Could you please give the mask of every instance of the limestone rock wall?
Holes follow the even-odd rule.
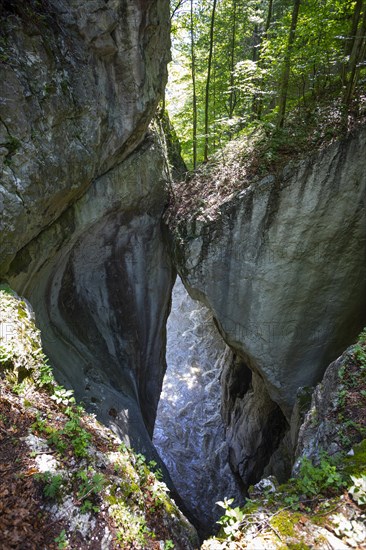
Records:
[[[0,49],[0,204],[1,222],[0,265],[3,272],[18,250],[50,224],[78,198],[92,182],[127,157],[142,140],[166,81],[166,65],[169,55],[169,6],[165,0],[151,0],[127,2],[123,0],[47,0],[13,1],[1,0]]]
[[[259,424],[270,432],[278,423],[278,416],[271,413],[276,404],[289,422],[299,387],[315,385],[321,378],[327,365],[354,339],[366,321],[366,267],[365,254],[366,232],[366,175],[365,166],[366,130],[362,128],[346,139],[287,167],[278,176],[269,176],[245,189],[233,199],[221,206],[220,216],[214,221],[196,220],[179,226],[172,234],[174,257],[179,272],[191,295],[209,307],[226,342],[240,359],[235,376],[234,387],[230,388],[231,374],[224,385],[224,407],[228,421],[234,466],[240,470],[247,454],[246,441],[251,439],[251,423],[243,424],[249,410],[245,393],[263,388],[259,392],[265,399],[266,421]],[[240,406],[235,405],[235,384],[239,387]],[[248,381],[248,367],[253,373],[252,390]],[[259,444],[258,460],[265,460]]]
[[[59,379],[76,390],[76,395],[134,446],[149,456],[157,456],[150,442],[165,366],[165,323],[168,314],[173,273],[160,219],[167,200],[167,177],[164,152],[158,141],[146,132],[166,82],[166,65],[169,58],[169,4],[163,0],[126,1],[122,0],[31,0],[27,2],[2,0],[0,16],[0,214],[0,277],[31,302],[44,337],[44,346]]]
[[[278,456],[268,472],[275,475],[280,481],[285,480],[290,468],[290,462],[289,458],[280,445],[288,429],[288,424],[280,408],[270,397],[262,378],[257,374],[252,372],[238,357],[234,357],[232,361],[226,363],[221,375],[222,396],[221,401],[221,408],[223,420],[226,427],[226,439],[229,450],[229,461],[234,471],[240,476],[245,488],[258,481],[272,457],[278,451]]]
[[[353,448],[365,439],[366,431],[366,415],[365,372],[366,364],[365,360],[366,332],[364,331],[355,345],[351,346],[339,357],[329,365],[322,380],[316,387],[303,422],[300,427],[295,453],[294,473],[297,474],[302,457],[306,457],[318,464],[324,451],[328,456],[336,455],[341,452],[347,452],[349,457],[354,455]]]
[[[148,141],[125,161],[94,182],[87,192],[53,224],[21,251],[12,263],[7,278],[11,285],[28,298],[34,306],[43,337],[43,344],[61,380],[76,389],[76,395],[84,400],[89,408],[108,424],[114,425],[121,436],[129,436],[130,442],[137,448],[149,447],[148,431],[151,435],[165,367],[165,325],[168,312],[173,275],[167,248],[164,244],[160,220],[165,195],[164,160],[158,145]]]

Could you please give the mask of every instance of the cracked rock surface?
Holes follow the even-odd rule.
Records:
[[[0,184],[0,230],[2,235],[0,253],[2,269],[6,268],[18,250],[50,224],[80,196],[92,182],[128,156],[143,139],[166,80],[166,64],[169,57],[169,19],[168,4],[162,0],[147,0],[143,2],[105,1],[48,0],[24,2],[1,2],[0,60],[0,167],[2,174]]]
[[[160,220],[167,200],[167,174],[162,146],[147,131],[166,82],[166,65],[169,58],[169,5],[163,0],[127,2],[120,0],[37,0],[7,2],[1,1],[0,71],[0,232],[0,277],[11,283],[14,289],[30,300],[43,333],[44,347],[60,381],[74,388],[77,397],[138,450],[153,458],[157,456],[150,440],[165,367],[165,323],[168,312],[173,273]]]

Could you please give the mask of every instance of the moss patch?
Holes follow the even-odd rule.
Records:
[[[296,535],[295,525],[296,525],[301,517],[301,513],[296,513],[289,511],[283,510],[275,515],[270,519],[270,524],[281,536],[288,537],[295,537]]]
[[[353,449],[354,455],[350,456],[346,456],[343,463],[343,470],[345,474],[350,475],[358,476],[366,473],[366,438],[362,442],[354,446]]]

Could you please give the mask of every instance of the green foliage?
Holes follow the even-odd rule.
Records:
[[[359,362],[360,369],[363,371],[366,370],[366,329],[358,336],[358,341],[354,347],[354,355],[355,359]]]
[[[75,399],[73,396],[73,390],[66,390],[64,387],[60,386],[56,386],[51,397],[51,399],[55,401],[57,404],[61,404],[66,406],[72,403],[75,403]]]
[[[62,494],[62,490],[64,487],[64,477],[60,474],[53,474],[50,472],[41,473],[34,475],[35,478],[43,483],[43,492],[46,497],[53,500],[60,500]]]
[[[40,346],[40,332],[35,326],[33,320],[29,314],[25,302],[18,299],[7,285],[1,285],[0,296],[0,314],[2,321],[7,328],[8,333],[0,335],[0,366],[4,371],[6,379],[14,391],[19,394],[25,391],[27,387],[32,385],[38,388],[43,388],[52,394],[55,382],[51,369],[47,363],[47,359]]]
[[[80,411],[76,407],[76,412],[69,408],[69,420],[67,421],[62,429],[57,429],[49,424],[38,415],[31,427],[32,431],[44,434],[47,438],[47,442],[54,447],[59,453],[63,453],[66,449],[68,444],[72,446],[73,452],[78,458],[86,457],[88,453],[87,450],[91,440],[91,436],[89,432],[84,429],[81,424],[81,420]]]
[[[335,465],[331,463],[324,453],[323,455],[322,453],[319,465],[315,467],[310,460],[306,458],[302,459],[298,477],[295,480],[296,489],[299,493],[304,495],[309,498],[322,494],[333,493],[337,493],[345,486],[345,482],[341,474],[337,469]]]
[[[83,513],[94,512],[98,512],[99,508],[94,504],[94,497],[98,495],[104,488],[106,484],[106,480],[104,475],[95,471],[93,468],[90,467],[86,470],[81,470],[76,475],[78,482],[78,497],[82,502],[80,509]]]
[[[61,434],[66,436],[70,442],[73,448],[74,454],[79,458],[87,456],[87,448],[90,443],[91,437],[90,433],[85,430],[81,425],[81,418],[77,411],[76,413],[70,413],[70,419],[66,423],[61,433]]]
[[[0,283],[0,293],[7,294],[13,297],[15,296],[15,293],[7,283]]]
[[[63,529],[60,533],[55,539],[55,543],[57,544],[57,548],[60,550],[68,549],[69,545],[67,540],[66,531]]]
[[[55,384],[55,380],[52,371],[51,367],[48,365],[47,358],[43,358],[45,359],[40,363],[39,368],[39,375],[37,381],[39,387],[42,388],[49,389],[53,388]]]
[[[342,471],[345,476],[358,476],[366,474],[366,438],[358,444],[354,445],[352,451],[354,452],[344,457],[342,464]]]
[[[157,467],[157,462],[153,460],[149,461],[148,464],[147,463],[149,470],[153,473],[156,479],[159,480],[163,479],[163,475],[161,469]]]
[[[61,437],[61,432],[46,422],[46,420],[41,418],[41,416],[37,413],[36,419],[31,426],[31,431],[35,433],[39,433],[47,437],[47,443],[55,447],[59,453],[63,453],[67,448],[66,444]]]
[[[209,131],[210,155],[219,150],[242,130],[269,114],[277,114],[280,86],[287,54],[293,3],[282,0],[270,4],[269,0],[222,0],[217,3],[214,30],[214,43],[209,104]],[[301,3],[295,33],[294,41],[290,54],[290,71],[287,95],[288,107],[297,113],[298,121],[306,132],[307,122],[304,115],[315,111],[316,105],[329,94],[343,101],[344,84],[349,80],[351,72],[349,50],[353,42],[352,19],[356,3],[342,0],[308,0]],[[167,105],[169,114],[181,140],[183,157],[192,166],[193,139],[192,92],[191,21],[188,3],[184,3],[175,11],[172,25],[173,45],[173,62],[171,66],[167,97]],[[198,159],[202,162],[204,145],[205,94],[210,36],[210,26],[213,0],[204,0],[200,2],[193,2],[193,28],[194,56],[197,103],[197,141]],[[361,78],[364,59],[359,58],[356,79]]]
[[[239,507],[232,508],[231,505],[235,499],[226,499],[225,497],[224,501],[219,501],[215,503],[225,510],[225,512],[220,518],[217,522],[222,526],[222,530],[228,539],[232,538],[238,530],[243,519],[244,513],[243,509]]]
[[[117,499],[114,504],[110,507],[110,512],[116,523],[118,531],[117,532],[117,540],[122,543],[127,544],[141,545],[143,548],[146,543],[147,534],[151,534],[147,526],[144,518],[139,514],[131,512],[131,509],[123,499]]]
[[[13,356],[13,350],[5,347],[5,346],[0,345],[0,364],[1,368],[6,369],[11,365],[11,360]]]

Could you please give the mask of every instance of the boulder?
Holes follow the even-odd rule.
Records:
[[[81,196],[94,180],[106,173],[130,154],[143,139],[166,82],[166,64],[169,58],[169,5],[163,0],[146,0],[142,2],[127,2],[120,0],[47,0],[23,2],[19,0],[10,2],[3,0],[1,4],[0,75],[0,211],[1,217],[0,272],[4,272],[18,251],[63,213],[75,200]]]

